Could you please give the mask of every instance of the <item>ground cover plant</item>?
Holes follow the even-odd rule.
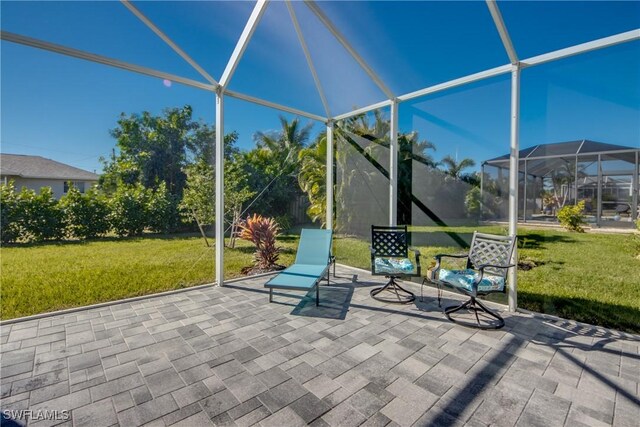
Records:
[[[0,249],[2,273],[1,318],[5,319],[187,287],[214,281],[214,250],[205,246],[198,234],[163,236],[148,235],[131,238],[5,246]],[[535,264],[534,268],[519,271],[519,307],[627,331],[640,332],[640,261],[637,257],[636,236],[615,234],[573,233],[551,229],[523,229],[519,231],[519,260],[529,260]],[[423,265],[427,267],[433,255],[440,252],[465,253],[459,244],[460,240],[469,242],[475,227],[413,227],[413,244],[422,249]],[[362,239],[337,235],[335,242],[335,252],[338,262],[360,268],[369,269],[368,243]],[[251,265],[256,246],[239,239],[235,248],[225,248],[225,278],[241,277],[241,268]],[[282,248],[278,262],[287,266],[293,262],[299,236],[292,234],[278,236],[277,244]],[[504,227],[482,227],[484,232],[505,233]]]

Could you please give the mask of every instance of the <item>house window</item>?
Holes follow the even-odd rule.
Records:
[[[85,191],[85,182],[71,181],[65,181],[64,184],[64,194],[68,193],[69,189],[69,183],[73,187],[77,188],[80,192],[80,193],[84,193]]]

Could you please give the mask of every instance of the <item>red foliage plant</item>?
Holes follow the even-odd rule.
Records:
[[[256,251],[254,255],[254,262],[257,268],[267,270],[275,268],[280,252],[280,248],[276,246],[276,239],[280,232],[280,228],[276,221],[272,218],[268,218],[257,214],[248,217],[240,226],[240,231],[239,238],[250,241],[256,245]]]

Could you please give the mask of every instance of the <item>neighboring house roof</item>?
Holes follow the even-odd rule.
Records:
[[[604,154],[614,152],[630,150],[638,150],[638,147],[631,147],[611,144],[587,140],[572,141],[556,143],[542,144],[520,150],[519,157],[522,160],[526,158],[542,158],[552,156],[565,155],[592,154]],[[488,160],[482,163],[501,162],[505,160],[509,161],[509,153],[505,155]]]
[[[46,158],[40,156],[9,154],[0,153],[0,174],[4,176],[15,176],[23,178],[52,179],[56,179],[80,181],[96,181],[100,178],[97,174]]]

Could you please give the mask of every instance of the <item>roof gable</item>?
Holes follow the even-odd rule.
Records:
[[[96,181],[100,178],[97,174],[81,169],[59,162],[39,156],[10,154],[1,153],[0,156],[0,174],[7,176],[17,176],[23,178],[55,179],[64,180],[89,181]]]

